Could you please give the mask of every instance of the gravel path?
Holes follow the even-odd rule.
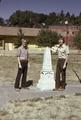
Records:
[[[29,89],[21,89],[20,91],[16,91],[13,86],[14,85],[4,85],[0,86],[0,108],[3,107],[5,107],[5,104],[6,106],[9,101],[21,100],[19,101],[26,100],[34,98],[41,98],[55,96],[63,96],[69,94],[81,94],[81,84],[79,83],[68,83],[68,85],[67,85],[65,90],[63,91],[41,91],[34,86],[30,86]]]

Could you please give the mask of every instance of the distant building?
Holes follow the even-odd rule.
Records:
[[[14,44],[16,43],[17,37],[20,27],[4,27],[0,26],[0,48],[2,49],[9,50],[13,50],[14,48]],[[48,29],[52,31],[54,31],[64,36],[66,40],[66,43],[68,39],[69,44],[72,44],[72,40],[74,35],[75,35],[78,30],[79,32],[80,27],[74,26],[49,26],[49,28]],[[25,38],[29,38],[28,39],[33,41],[37,38],[36,37],[41,29],[42,28],[38,29],[40,28],[21,28],[23,33],[24,33]]]
[[[81,26],[67,25],[60,25],[56,26],[49,26],[49,29],[53,31],[55,31],[64,36],[65,38],[66,43],[70,44],[68,45],[73,45],[73,40],[75,35],[81,28]]]

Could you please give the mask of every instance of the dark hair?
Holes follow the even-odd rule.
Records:
[[[65,42],[65,38],[62,36],[61,35],[59,39],[62,39],[64,44]]]

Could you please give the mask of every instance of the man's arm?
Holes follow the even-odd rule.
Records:
[[[30,68],[30,63],[29,56],[29,52],[27,52],[28,62],[28,68]]]
[[[66,58],[64,64],[63,69],[66,68],[66,64],[68,63],[69,51],[69,46],[66,46]]]
[[[21,52],[20,48],[18,48],[17,53],[17,57],[19,68],[22,68],[20,60],[20,56]]]
[[[55,53],[56,53],[59,45],[56,45],[53,47],[49,49],[54,52]]]
[[[63,67],[63,69],[67,67],[66,66],[68,62],[68,59],[69,53],[66,57]]]
[[[17,57],[19,68],[22,68],[21,64],[20,59],[21,58]]]

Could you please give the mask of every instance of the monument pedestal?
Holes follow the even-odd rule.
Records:
[[[44,54],[43,65],[42,69],[40,73],[40,78],[38,82],[37,87],[38,88],[43,91],[44,90],[51,90],[55,89],[55,82],[54,73],[52,69],[51,55],[50,49],[47,47],[45,50]]]

